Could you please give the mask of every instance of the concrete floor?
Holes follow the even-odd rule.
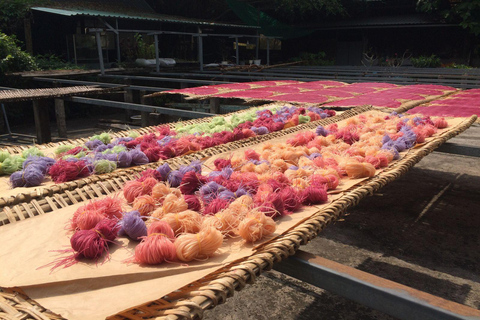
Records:
[[[365,199],[356,207],[350,210],[344,220],[328,227],[315,240],[300,249],[323,257],[461,304],[480,309],[480,159],[471,157],[434,152],[425,158],[404,176],[381,190],[379,194]],[[254,285],[250,285],[223,304],[205,312],[205,319],[333,319],[349,320],[370,319],[388,320],[394,318],[275,271],[270,271],[259,277]],[[480,148],[480,126],[477,124],[449,142]],[[445,188],[444,193],[426,210],[428,203]]]

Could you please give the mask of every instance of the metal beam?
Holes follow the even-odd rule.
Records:
[[[295,255],[280,263],[274,265],[274,269],[283,273],[350,299],[398,318],[408,320],[467,320],[480,319],[480,311],[466,306],[434,296],[429,294],[370,274],[299,250]]]
[[[180,83],[200,84],[207,85],[220,84],[231,83],[228,81],[221,81],[207,80],[203,80],[180,78],[178,74],[177,77],[178,78],[159,77],[135,76],[119,75],[104,75],[101,77],[108,78],[125,79],[153,81],[175,82]],[[160,75],[164,73],[159,73]]]
[[[121,102],[81,97],[69,97],[64,100],[85,104],[100,106],[117,108],[131,110],[135,110],[145,112],[165,114],[183,117],[188,118],[199,118],[215,116],[213,114],[201,112],[180,110],[162,107],[153,106],[131,103]]]
[[[103,87],[112,88],[121,87],[125,87],[125,85],[109,83],[89,81],[74,80],[66,79],[52,78],[34,77],[33,80],[42,82],[57,83],[71,84],[82,85],[97,85]],[[134,90],[142,90],[152,92],[159,92],[168,90],[172,90],[173,88],[154,87],[144,86],[128,85],[128,88]]]
[[[467,146],[454,143],[444,143],[438,148],[433,151],[438,152],[447,153],[451,154],[468,156],[473,157],[480,157],[480,148]]]

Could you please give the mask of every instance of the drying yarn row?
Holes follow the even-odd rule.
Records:
[[[235,114],[228,118],[222,117],[213,117],[211,121],[198,124],[186,125],[179,124],[174,130],[165,125],[157,127],[156,132],[140,136],[134,132],[128,137],[117,138],[113,140],[110,134],[104,133],[94,136],[82,146],[64,145],[57,147],[54,156],[49,157],[35,147],[24,151],[21,155],[11,155],[6,152],[0,152],[0,173],[10,175],[10,183],[12,187],[29,187],[41,185],[47,175],[56,183],[60,183],[74,180],[94,174],[103,174],[112,172],[118,168],[123,168],[155,162],[187,154],[223,144],[273,132],[335,115],[335,111],[312,107],[307,108],[291,106],[284,106],[271,109],[267,108],[253,110],[239,114]]]
[[[129,261],[143,265],[154,265],[166,262],[203,260],[214,255],[228,237],[251,243],[261,241],[272,235],[284,216],[294,214],[304,207],[324,204],[328,201],[331,193],[343,188],[354,179],[373,177],[377,172],[399,158],[407,151],[448,125],[445,119],[369,112],[324,127],[319,125],[315,131],[305,131],[281,140],[271,140],[252,149],[240,150],[201,162],[194,161],[175,170],[167,164],[143,172],[137,180],[126,182],[122,194],[91,202],[77,209],[67,226],[71,233],[69,256],[53,262],[53,268],[69,266],[78,262],[80,258],[96,259],[108,257],[109,246],[115,245],[117,237],[127,237],[138,243]]]

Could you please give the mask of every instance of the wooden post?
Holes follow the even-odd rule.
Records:
[[[220,101],[219,98],[211,98],[210,101],[210,113],[216,114],[220,113],[219,112]]]
[[[65,101],[62,99],[55,99],[55,110],[57,127],[58,131],[58,134],[60,138],[67,138],[66,115],[65,117]]]
[[[40,144],[51,142],[51,138],[50,125],[48,110],[48,105],[47,101],[43,99],[44,100],[33,100],[33,107],[35,124],[37,139],[37,143]]]
[[[127,102],[133,102],[134,100],[133,95],[133,91],[128,89],[126,89],[124,95],[124,101]],[[134,114],[133,110],[126,109],[125,112],[125,119],[128,123],[129,122],[132,120],[131,118]],[[124,84],[130,84],[131,82],[131,80],[127,79],[126,78]]]
[[[149,126],[149,118],[150,112],[146,112],[142,111],[141,114],[141,125],[142,127],[146,127]],[[146,93],[146,91],[141,90],[139,93],[139,99],[140,104],[145,104],[145,99],[144,97]]]
[[[30,53],[31,54],[33,54],[33,42],[31,24],[31,19],[29,18],[25,18],[24,21],[25,37],[26,51]]]

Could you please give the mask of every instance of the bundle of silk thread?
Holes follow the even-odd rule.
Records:
[[[212,227],[206,227],[196,234],[183,234],[178,237],[175,242],[176,255],[180,261],[189,262],[195,260],[205,260],[214,254],[221,246],[223,242],[223,235],[216,229]]]
[[[134,262],[139,264],[154,265],[160,264],[164,262],[171,262],[175,261],[177,257],[174,242],[175,240],[175,236],[173,231],[169,224],[163,221],[155,221],[148,227],[147,236],[142,238],[141,242],[137,245],[135,249]]]
[[[116,221],[109,219],[101,219],[92,229],[84,230],[77,230],[70,239],[71,249],[63,250],[59,251],[63,253],[74,253],[67,257],[59,258],[46,266],[52,266],[51,271],[61,267],[65,268],[73,265],[79,262],[81,258],[83,258],[96,261],[104,255],[104,253],[108,253],[105,259],[109,258],[108,252],[110,243],[113,243],[117,235],[119,227]]]
[[[80,178],[87,177],[92,173],[93,169],[87,161],[83,160],[76,161],[62,160],[58,160],[55,164],[51,166],[48,172],[54,182],[58,183],[70,181]]]
[[[118,233],[119,236],[127,235],[132,240],[140,241],[143,237],[147,236],[147,227],[144,220],[141,217],[140,212],[134,210],[124,213],[122,218],[118,223],[120,227]]]
[[[86,230],[91,229],[100,221],[104,219],[109,219],[114,221],[118,221],[122,216],[123,208],[121,199],[117,197],[106,197],[106,198],[92,202],[80,207],[75,211],[68,227],[66,228],[73,230]]]

